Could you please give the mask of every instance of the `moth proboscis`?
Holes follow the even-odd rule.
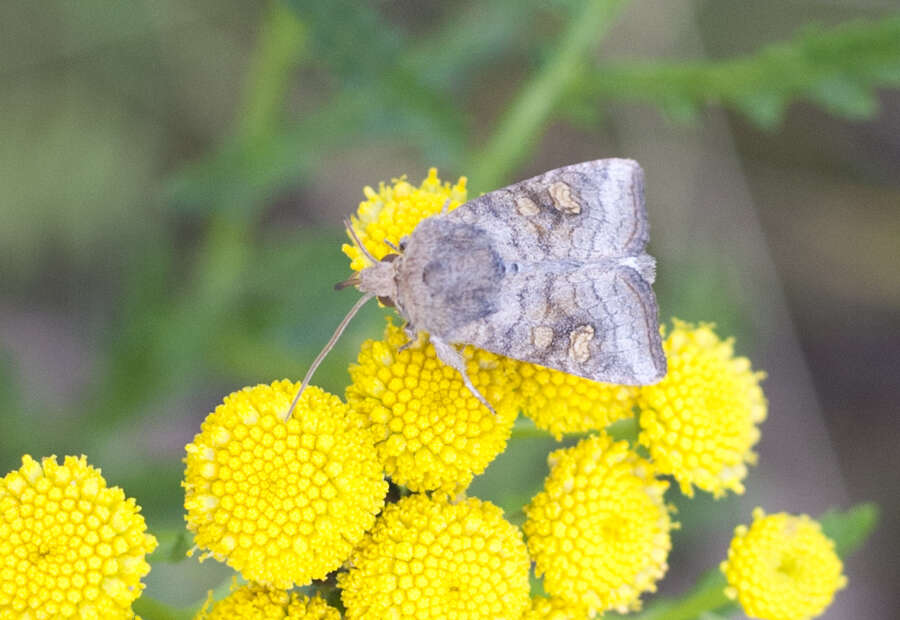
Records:
[[[289,417],[317,366],[333,346],[354,314],[373,296],[394,307],[404,320],[409,343],[415,342],[419,331],[426,331],[440,361],[456,369],[470,392],[492,412],[492,406],[469,380],[462,355],[454,345],[472,345],[499,354],[600,382],[634,385],[654,384],[667,373],[659,329],[657,304],[651,285],[655,278],[655,260],[645,252],[649,231],[644,199],[643,171],[636,161],[625,159],[602,159],[562,167],[475,198],[449,212],[445,210],[420,222],[385,258],[375,260],[347,222],[348,234],[372,264],[337,287],[356,286],[364,295],[355,304],[311,366],[285,418]]]

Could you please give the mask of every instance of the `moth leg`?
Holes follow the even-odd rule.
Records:
[[[450,198],[447,198],[443,204],[441,211],[441,215],[446,214],[448,210],[451,200]]]
[[[398,348],[398,353],[404,351],[409,348],[417,342],[418,338],[418,333],[414,326],[413,327],[410,323],[406,323],[403,328],[407,338],[407,342]]]
[[[471,381],[467,373],[464,359],[457,349],[448,343],[434,336],[430,336],[430,341],[434,348],[438,358],[445,364],[457,370],[460,374],[466,387],[491,413],[496,414],[495,410],[480,392],[475,387]]]

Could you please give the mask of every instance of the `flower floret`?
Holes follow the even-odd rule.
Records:
[[[641,431],[638,441],[648,448],[652,459],[661,472],[675,477],[685,495],[693,496],[693,485],[718,497],[729,491],[743,494],[748,467],[757,461],[753,448],[760,436],[758,425],[766,418],[767,404],[760,385],[765,373],[752,370],[748,358],[734,356],[733,339],[720,340],[710,324],[694,325],[675,320],[673,329],[663,344],[668,360],[668,374],[658,384],[640,387],[638,398]]]
[[[121,488],[107,486],[100,470],[88,465],[86,457],[66,456],[61,465],[55,457],[45,457],[39,462],[25,454],[20,467],[0,480],[0,618],[132,618],[131,605],[144,589],[140,579],[151,570],[144,557],[156,548],[157,540],[146,532],[145,522],[134,499],[126,498]]]
[[[504,358],[470,346],[462,350],[471,382],[496,410],[493,414],[467,389],[459,373],[439,360],[431,344],[425,344],[425,335],[412,347],[401,350],[407,339],[402,329],[389,322],[382,341],[367,340],[362,346],[356,364],[350,367],[351,382],[346,391],[347,403],[360,414],[373,433],[379,458],[393,481],[414,491],[440,490],[455,492],[465,488],[505,447],[519,409],[518,378]]]
[[[340,612],[319,596],[304,596],[299,593],[271,588],[257,584],[249,584],[236,588],[224,599],[217,603],[213,602],[211,593],[204,608],[195,616],[195,620],[276,620],[280,619],[293,620],[340,620]]]
[[[831,603],[835,593],[847,585],[841,562],[835,551],[834,542],[825,535],[818,523],[806,515],[797,516],[784,513],[766,515],[760,507],[753,512],[753,523],[749,526],[737,526],[726,559],[720,566],[730,586],[725,591],[732,599],[737,599],[748,616],[765,620],[806,620],[820,615]]]
[[[548,459],[551,469],[541,492],[525,507],[526,520],[524,529],[537,574],[544,576],[544,589],[552,596],[585,606],[591,614],[613,609],[624,613],[639,607],[641,593],[655,591],[655,583],[666,573],[672,523],[663,498],[667,483],[656,479],[652,465],[633,451],[625,441],[615,442],[607,435],[602,433],[583,440],[573,447],[554,451]]]
[[[637,391],[635,387],[598,382],[526,362],[513,361],[521,378],[522,413],[533,421],[537,427],[549,431],[559,440],[564,433],[581,433],[593,430],[600,430],[619,420],[632,417]]]
[[[421,220],[445,210],[452,210],[467,200],[466,178],[461,176],[455,185],[439,180],[437,168],[430,168],[426,179],[417,188],[404,178],[394,179],[390,185],[381,183],[377,192],[369,186],[364,188],[365,201],[361,202],[356,214],[351,217],[351,225],[366,249],[378,260],[394,250],[387,244],[398,245],[402,238],[410,234]],[[361,250],[354,245],[344,244],[341,249],[351,260],[351,269],[358,271],[370,265]]]
[[[354,416],[339,398],[311,385],[304,392],[289,421],[282,420],[300,384],[285,380],[243,389],[228,396],[204,422],[201,431],[186,448],[185,499],[187,526],[194,534],[196,547],[208,550],[200,559],[211,556],[228,563],[247,580],[282,588],[308,584],[312,579],[321,579],[340,566],[382,509],[387,486],[368,433],[357,424]]]
[[[548,598],[539,596],[532,599],[530,606],[520,620],[588,620],[589,616],[587,609],[579,604],[556,597],[552,597]]]
[[[521,532],[503,518],[501,510],[492,504],[473,498],[452,505],[446,498],[414,494],[388,506],[373,529],[353,553],[349,571],[338,575],[347,620],[385,618],[415,618],[419,620],[520,618],[529,602],[529,561]]]

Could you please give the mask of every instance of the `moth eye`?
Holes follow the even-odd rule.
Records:
[[[394,261],[399,255],[395,253],[391,253],[386,255],[381,259],[381,262],[386,262],[390,263]]]
[[[403,240],[402,238],[398,245],[401,251],[405,251],[405,250],[407,246],[407,242],[405,238]]]
[[[383,305],[387,307],[395,308],[397,306],[394,302],[390,297],[382,296],[378,296],[377,298],[379,302]]]

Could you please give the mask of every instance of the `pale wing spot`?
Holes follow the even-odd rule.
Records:
[[[590,357],[590,343],[594,337],[595,331],[591,325],[583,325],[576,328],[570,332],[570,345],[568,351],[569,356],[574,360],[580,363],[586,362]]]
[[[580,214],[581,210],[581,206],[572,193],[572,188],[567,184],[561,181],[556,181],[550,185],[549,192],[555,208],[564,213],[570,215]]]
[[[536,349],[542,351],[548,348],[552,342],[554,333],[552,327],[541,325],[533,328],[532,331],[532,343]]]
[[[522,216],[529,217],[538,214],[540,210],[539,206],[530,198],[526,196],[518,196],[515,200],[517,212]]]

